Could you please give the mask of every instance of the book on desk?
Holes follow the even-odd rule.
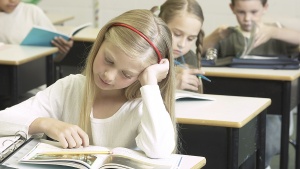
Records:
[[[23,40],[20,45],[39,46],[53,46],[51,42],[55,37],[61,37],[65,39],[66,40],[68,40],[77,33],[81,30],[89,26],[91,26],[91,23],[87,23],[80,25],[72,30],[68,35],[66,34],[54,31],[38,26],[33,26],[32,28]]]
[[[228,56],[229,57],[218,58],[213,60],[203,59],[201,61],[202,66],[207,67],[216,67],[225,66],[239,68],[247,68],[268,69],[299,69],[300,67],[300,63],[298,59],[296,58],[290,58],[286,56],[267,56],[249,55],[245,55],[247,56],[239,57],[241,58]]]
[[[153,168],[168,169],[177,168],[177,165],[180,160],[180,156],[176,155],[172,155],[168,158],[158,159],[153,159],[149,158],[143,153],[139,151],[132,150],[127,148],[119,147],[111,149],[106,147],[94,146],[82,147],[74,149],[65,149],[46,143],[40,142],[27,154],[19,161],[20,163],[35,164],[66,166],[70,167],[86,169],[99,168],[136,168]]]
[[[203,95],[199,93],[193,92],[182,90],[176,90],[175,95],[175,100],[178,101],[197,101],[201,100],[206,101],[213,101],[216,99],[212,97],[208,97]]]

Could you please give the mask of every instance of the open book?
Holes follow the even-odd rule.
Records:
[[[300,63],[298,59],[299,58],[290,58],[286,56],[255,56],[249,55],[251,56],[244,56],[241,58],[233,58],[232,62],[230,66],[232,67],[241,68],[250,68],[269,69],[299,69],[300,67]]]
[[[181,101],[196,100],[203,100],[212,101],[216,99],[214,98],[208,97],[201,94],[195,92],[191,92],[182,90],[176,90],[175,97],[176,101]]]
[[[82,147],[77,149],[63,149],[50,144],[40,142],[26,155],[19,161],[20,163],[53,165],[67,166],[82,169],[104,169],[108,168],[123,169],[134,169],[138,168],[149,169],[169,169],[176,168],[181,158],[180,155],[172,154],[169,158],[161,159],[152,159],[147,157],[144,153],[125,148],[120,147],[111,149],[103,147],[97,146]]]
[[[43,46],[53,46],[51,43],[51,42],[54,38],[59,36],[65,38],[63,39],[69,40],[71,36],[73,36],[81,30],[85,28],[86,27],[91,26],[91,23],[87,23],[82,25],[81,25],[73,29],[71,33],[69,35],[65,34],[50,30],[47,29],[39,26],[33,26],[29,33],[27,35],[21,43],[20,45]]]

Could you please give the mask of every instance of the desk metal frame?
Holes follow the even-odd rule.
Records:
[[[265,169],[265,129],[266,109],[257,116],[241,128],[226,127],[212,126],[198,125],[184,124],[180,124],[179,131],[181,140],[179,141],[182,146],[182,153],[193,155],[198,155],[205,156],[207,160],[207,165],[203,168],[225,169],[224,165],[228,169],[238,169],[242,165],[249,160],[250,155],[255,157],[256,163],[256,169]]]
[[[288,169],[289,134],[290,118],[290,113],[291,109],[298,105],[298,112],[299,112],[299,105],[298,92],[299,94],[298,85],[298,79],[291,81],[266,80],[258,79],[234,78],[222,77],[218,77],[208,76],[213,82],[209,84],[204,86],[204,93],[211,94],[233,95],[238,96],[263,97],[272,99],[272,103],[268,109],[268,113],[282,115],[282,125],[281,142],[280,165],[280,169]],[[298,113],[297,122],[296,164],[296,169],[299,169],[300,165],[299,154],[299,136],[300,132],[299,117],[299,113]]]
[[[11,104],[13,105],[19,103],[19,96],[30,90],[40,86],[46,83],[49,87],[55,80],[53,63],[53,59],[52,55],[48,55],[47,57],[43,57],[29,62],[18,65],[0,65],[0,74],[3,79],[0,85],[1,87],[0,95],[6,95],[11,96]]]

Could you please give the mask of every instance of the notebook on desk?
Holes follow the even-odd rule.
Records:
[[[289,58],[285,56],[272,57],[266,56],[246,56],[242,58],[233,58],[230,67],[243,68],[250,68],[269,69],[299,69],[300,67],[300,63],[298,59],[296,58]]]
[[[69,35],[50,30],[39,26],[33,26],[29,33],[27,35],[21,43],[21,45],[38,46],[53,46],[51,42],[55,37],[61,37],[65,39],[66,40],[68,40],[77,33],[81,30],[89,26],[91,26],[91,23],[85,23],[75,28],[71,31]]]
[[[205,96],[199,93],[186,91],[184,90],[176,90],[175,95],[176,102],[177,101],[195,101],[200,100],[213,101],[216,99],[214,98]]]

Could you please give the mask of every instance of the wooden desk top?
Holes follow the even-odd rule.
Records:
[[[48,13],[46,14],[50,20],[54,25],[58,25],[62,24],[67,21],[74,19],[74,16],[70,15],[62,14],[52,13]]]
[[[73,36],[73,39],[74,41],[89,42],[93,43],[95,41],[100,30],[99,28],[89,27],[87,27],[81,30]],[[68,35],[77,27],[71,26],[61,26],[56,25],[55,27],[58,32],[63,33]]]
[[[190,124],[212,126],[216,126],[237,128],[241,128],[264,110],[271,104],[271,99],[267,98],[241,97],[235,96],[231,96],[213,95],[203,94],[203,96],[215,98],[215,101],[206,101],[202,100],[194,101],[176,101],[175,107],[177,122],[183,124]]]
[[[206,76],[224,77],[237,78],[258,79],[269,80],[288,81],[292,81],[296,79],[300,76],[300,70],[284,70],[264,69],[252,69],[240,68],[220,67],[202,67],[201,69],[204,71]]]
[[[58,48],[54,47],[44,47],[30,46],[10,45],[1,45],[0,48],[0,64],[5,65],[20,65],[36,59],[40,58],[56,53],[58,50]]]
[[[84,29],[79,32],[73,37],[74,41],[92,42],[93,43],[95,41],[100,30],[100,28],[98,28],[88,27]]]

